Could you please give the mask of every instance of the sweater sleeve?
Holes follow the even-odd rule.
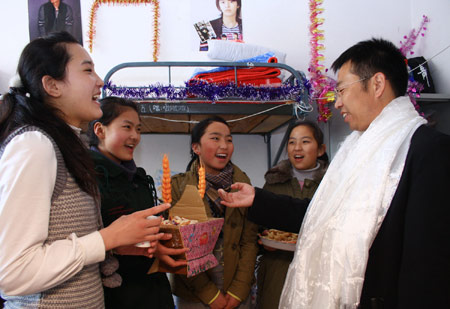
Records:
[[[5,149],[0,161],[0,288],[6,295],[25,295],[44,291],[60,284],[75,275],[86,265],[96,263],[103,260],[105,255],[105,250],[102,238],[98,231],[79,238],[74,234],[70,235],[67,239],[56,241],[49,245],[44,243],[48,235],[49,217],[52,193],[55,185],[57,164],[55,151],[52,144],[48,138],[39,132],[26,132],[12,139]]]
[[[248,215],[248,219],[254,222],[254,223],[268,227],[291,232],[298,233],[310,201],[309,199],[297,199],[289,196],[276,194],[259,188],[255,188],[255,196],[253,204],[249,209]]]

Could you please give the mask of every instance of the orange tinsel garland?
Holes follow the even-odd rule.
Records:
[[[92,53],[94,39],[95,33],[95,26],[97,11],[101,3],[102,4],[120,4],[125,5],[132,4],[136,5],[143,4],[153,4],[153,10],[154,14],[153,21],[153,26],[154,34],[152,42],[153,42],[153,61],[156,62],[158,61],[159,49],[159,0],[95,0],[92,5],[90,13],[89,22],[89,30],[88,34],[89,48],[90,52]]]
[[[311,36],[310,42],[311,50],[311,58],[308,70],[311,76],[310,81],[312,88],[312,98],[316,100],[318,107],[318,121],[322,121],[327,122],[331,115],[331,110],[327,105],[335,100],[333,91],[334,85],[332,81],[324,74],[327,71],[321,62],[325,59],[323,52],[325,46],[320,42],[324,40],[324,31],[320,27],[324,22],[324,18],[319,17],[323,12],[324,9],[320,7],[324,0],[310,0],[310,21],[311,23],[309,28]]]
[[[171,203],[172,199],[171,194],[171,178],[170,171],[169,162],[168,158],[166,154],[164,154],[162,164],[163,171],[162,180],[162,196],[164,203]]]

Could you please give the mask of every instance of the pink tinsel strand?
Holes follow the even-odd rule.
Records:
[[[310,10],[310,23],[309,30],[311,35],[310,42],[310,49],[311,57],[308,70],[310,74],[311,93],[310,94],[311,98],[316,101],[318,108],[318,121],[326,122],[331,116],[331,110],[326,105],[330,102],[326,95],[329,92],[333,90],[332,81],[327,78],[323,73],[324,67],[320,63],[324,56],[320,51],[323,49],[323,44],[318,43],[324,39],[324,34],[319,30],[319,26],[323,25],[324,19],[319,17],[323,10],[319,7],[322,2],[315,0],[310,0],[309,6]]]
[[[422,113],[420,107],[416,101],[416,98],[419,98],[420,96],[421,91],[424,89],[424,86],[420,83],[416,81],[408,81],[408,83],[407,92],[409,96],[412,103],[421,116],[424,116],[423,111]]]
[[[411,51],[416,43],[417,38],[419,35],[424,36],[423,32],[427,30],[426,25],[430,20],[429,19],[426,15],[423,15],[423,17],[422,21],[418,30],[412,29],[408,36],[405,35],[403,38],[407,40],[404,42],[400,41],[401,46],[400,50],[405,57],[406,57],[408,53],[412,54],[415,52]]]

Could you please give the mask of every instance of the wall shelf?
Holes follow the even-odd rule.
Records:
[[[416,98],[417,103],[421,104],[420,105],[436,103],[450,103],[450,94],[434,93],[422,93],[419,98]]]

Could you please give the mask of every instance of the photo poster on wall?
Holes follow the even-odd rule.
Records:
[[[208,51],[208,45],[207,40],[215,39],[222,40],[227,40],[240,42],[244,42],[243,28],[241,14],[241,0],[191,0],[191,10],[194,38],[195,44],[200,51]]]
[[[38,37],[42,37],[52,32],[61,31],[67,31],[75,37],[81,45],[83,45],[82,26],[81,19],[80,0],[28,0],[29,29],[30,41]]]

